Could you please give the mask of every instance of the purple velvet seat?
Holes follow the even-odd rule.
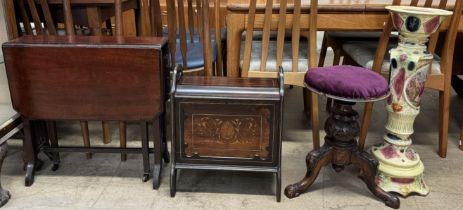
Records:
[[[345,99],[352,101],[372,101],[384,98],[388,93],[389,89],[387,81],[379,74],[368,69],[347,65],[342,65],[340,66],[321,67],[308,70],[305,76],[305,82],[308,88],[320,93],[325,94],[334,98]]]

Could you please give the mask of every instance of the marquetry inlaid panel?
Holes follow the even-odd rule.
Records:
[[[183,138],[182,151],[187,158],[192,157],[238,158],[261,160],[271,160],[272,143],[274,138],[272,130],[274,129],[272,124],[274,115],[274,105],[270,104],[245,104],[199,103],[181,103],[180,105],[183,112]]]

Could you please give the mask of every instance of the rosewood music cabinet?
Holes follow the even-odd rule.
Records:
[[[279,79],[245,78],[210,77],[199,77],[183,76],[178,66],[174,71],[173,85],[171,90],[172,130],[172,146],[171,197],[175,196],[176,190],[176,175],[178,169],[195,169],[245,171],[269,172],[276,174],[276,199],[280,202],[281,174],[281,147],[283,96],[284,92],[283,73],[279,73]]]

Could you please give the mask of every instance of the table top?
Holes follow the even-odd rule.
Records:
[[[73,45],[83,47],[87,46],[98,47],[127,48],[135,48],[158,49],[162,47],[167,41],[167,39],[162,37],[134,37],[112,36],[50,36],[23,36],[17,39],[8,42],[4,44],[4,47],[16,46],[18,45],[25,46],[32,45],[36,47],[41,45],[46,46],[67,45],[65,46]]]
[[[318,8],[319,12],[330,11],[345,11],[360,12],[358,11],[367,12],[387,12],[385,6],[392,4],[393,0],[318,0]],[[249,0],[228,0],[227,6],[229,10],[236,11],[246,11],[249,6]],[[310,6],[310,0],[301,0],[301,7],[303,11],[307,11]],[[264,10],[266,0],[257,0],[257,10]],[[452,8],[456,0],[448,0],[447,8]],[[293,7],[294,0],[288,0],[288,8],[289,12]],[[402,0],[401,5],[410,5],[410,0]],[[274,0],[274,9],[278,7],[280,0]],[[440,1],[433,1],[433,6],[437,7]],[[420,4],[424,4],[424,1],[420,1]]]

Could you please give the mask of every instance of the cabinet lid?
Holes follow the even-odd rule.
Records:
[[[256,99],[279,100],[280,97],[278,83],[277,79],[265,78],[241,78],[219,77],[203,77],[183,76],[180,80],[176,90],[175,97],[190,97],[194,98],[198,97],[205,98],[225,98],[248,99],[252,100]]]

